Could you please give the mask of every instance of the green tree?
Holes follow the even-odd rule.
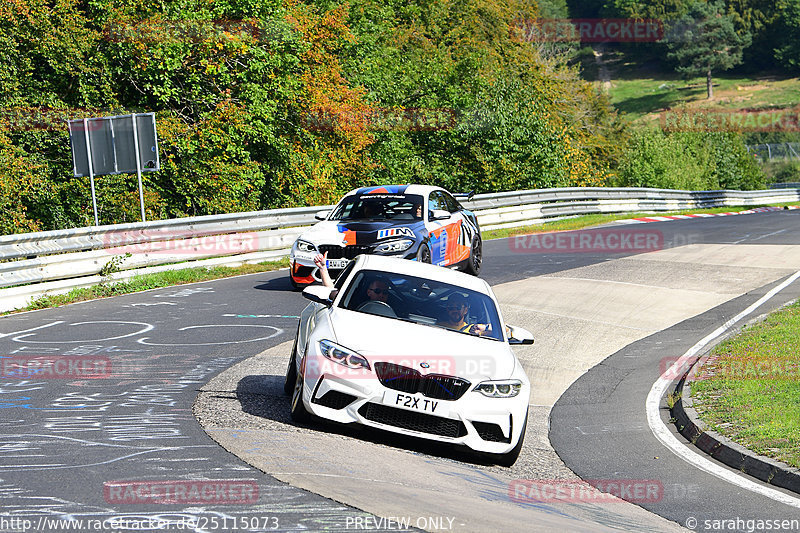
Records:
[[[645,19],[660,19],[662,20],[678,18],[686,13],[688,9],[689,0],[606,0],[602,12],[606,16]]]
[[[676,70],[687,77],[706,75],[707,95],[709,99],[713,98],[712,72],[727,70],[742,62],[742,52],[751,42],[751,33],[737,34],[734,25],[732,16],[724,13],[724,5],[720,2],[705,3],[697,1],[691,5],[687,14],[669,26],[667,38],[668,57],[677,62]]]
[[[775,57],[783,66],[796,72],[800,70],[800,2],[792,2],[785,6],[781,12],[776,27],[778,36],[780,35],[780,42],[775,50]]]

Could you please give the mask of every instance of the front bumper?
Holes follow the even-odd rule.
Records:
[[[315,253],[297,252],[290,254],[289,258],[290,268],[290,274],[294,282],[298,284],[311,284],[315,282],[321,282],[319,271],[314,262]],[[414,260],[416,259],[420,244],[416,243],[407,250],[402,252],[391,254],[374,254],[378,255],[391,256]],[[345,267],[343,266],[339,268],[328,268],[329,276],[335,280]],[[343,251],[342,258],[346,255]],[[332,258],[336,260],[340,260],[340,258]],[[351,261],[354,259],[350,259],[346,261]]]
[[[478,383],[472,383],[468,391],[456,400],[435,399],[419,394],[406,394],[384,386],[373,371],[351,370],[326,359],[322,356],[309,353],[305,361],[303,401],[308,411],[319,417],[341,423],[356,423],[396,433],[465,446],[475,451],[496,454],[508,453],[516,446],[524,426],[530,389],[526,380],[518,396],[511,398],[489,398],[471,390]],[[410,398],[418,398],[418,405],[435,402],[438,409],[444,409],[442,416],[430,412],[402,406]],[[398,403],[398,394],[406,401]]]

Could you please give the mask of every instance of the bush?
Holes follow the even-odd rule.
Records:
[[[621,187],[647,187],[690,190],[713,190],[717,189],[748,190],[763,189],[765,185],[765,176],[747,150],[739,134],[716,132],[665,132],[653,129],[641,129],[632,132],[621,159],[614,185]]]

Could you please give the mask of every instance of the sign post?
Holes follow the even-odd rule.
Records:
[[[154,113],[141,113],[108,117],[76,119],[68,121],[73,161],[73,173],[75,177],[89,176],[92,192],[95,225],[99,225],[94,180],[95,175],[119,174],[137,172],[139,195],[142,221],[145,221],[145,214],[142,179],[142,172],[156,172],[160,167],[156,127]]]

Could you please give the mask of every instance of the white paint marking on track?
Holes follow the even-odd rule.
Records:
[[[45,328],[63,323],[63,321],[56,321],[50,323],[18,331],[9,333],[0,333],[0,339],[8,336],[18,335],[18,334]]]
[[[276,330],[270,335],[247,340],[222,342],[200,343],[180,343],[172,344],[147,342],[149,337],[138,339],[137,342],[144,345],[157,346],[206,346],[219,345],[236,344],[267,340],[283,333],[283,329],[272,326],[262,325],[234,324],[226,325],[202,325],[190,326],[178,329],[178,331],[183,331],[191,329],[200,328],[225,327],[243,327],[266,328]]]
[[[77,343],[81,343],[100,342],[119,339],[137,335],[151,330],[155,327],[150,324],[142,322],[126,321],[88,321],[69,324],[69,326],[77,326],[89,324],[133,324],[145,327],[131,333],[112,337],[96,339],[67,340],[51,341],[38,341],[25,338],[30,337],[37,334],[30,333],[12,338],[13,341],[23,343],[47,343],[54,344]],[[50,325],[53,325],[62,322],[58,322]]]
[[[800,498],[794,497],[746,478],[711,461],[706,456],[692,450],[678,440],[663,423],[660,417],[660,401],[673,379],[666,376],[675,376],[680,368],[687,368],[688,363],[706,346],[723,334],[737,322],[752,312],[800,277],[799,270],[782,283],[771,290],[755,302],[694,345],[669,368],[661,376],[654,384],[649,393],[646,402],[648,424],[655,437],[666,447],[676,455],[693,466],[728,482],[779,502],[800,509]]]

